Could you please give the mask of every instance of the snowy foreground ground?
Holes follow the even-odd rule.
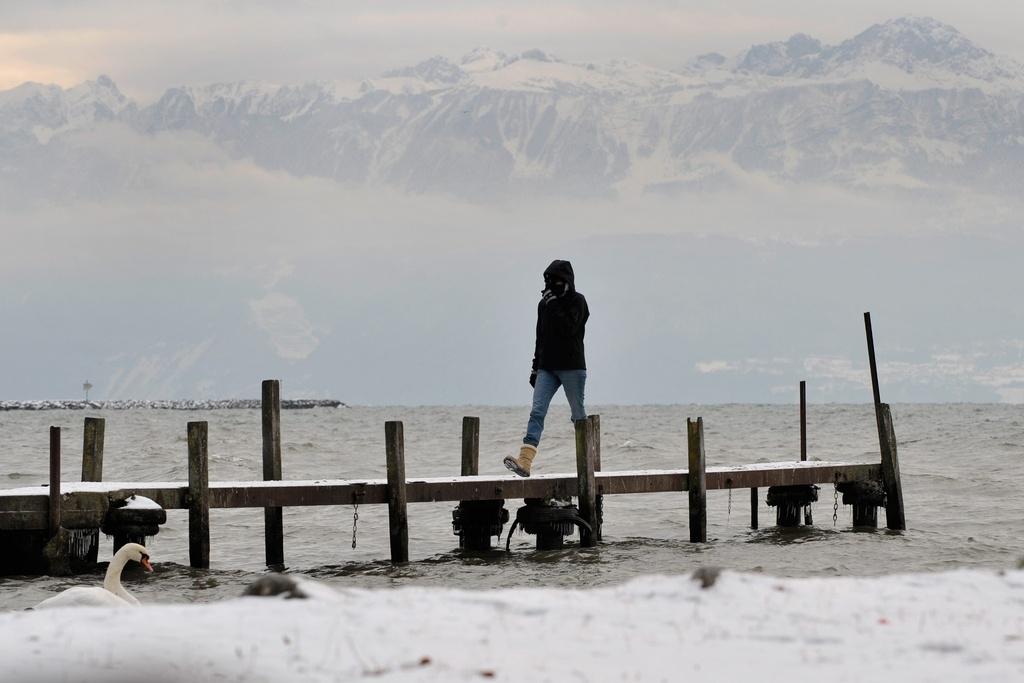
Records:
[[[115,609],[84,608],[0,614],[0,659],[4,681],[144,681],[151,683],[195,681],[449,681],[490,679],[512,681],[795,681],[816,677],[829,681],[1024,681],[1024,572],[959,572],[863,578],[783,579],[725,572],[707,589],[690,577],[643,577],[618,587],[579,591],[523,589],[492,592],[421,588],[381,591],[345,590],[315,599],[243,598],[215,604],[161,605]]]

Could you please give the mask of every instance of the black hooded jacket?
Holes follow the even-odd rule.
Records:
[[[535,352],[533,362],[533,369],[560,370],[586,369],[584,346],[585,325],[589,317],[589,310],[585,297],[575,290],[573,269],[569,261],[555,259],[545,271],[545,279],[553,278],[569,283],[565,293],[546,303],[542,300],[538,305]]]

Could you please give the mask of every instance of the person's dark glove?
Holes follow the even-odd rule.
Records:
[[[532,371],[529,377],[529,383],[531,387],[535,387],[537,378],[537,371],[533,370],[535,371]]]
[[[549,288],[542,291],[542,297],[541,302],[544,304],[548,304],[556,298],[556,294],[552,291],[553,290]]]

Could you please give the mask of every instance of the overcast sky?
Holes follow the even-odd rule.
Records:
[[[339,2],[335,0],[296,0],[292,2],[241,0],[157,2],[139,1],[12,0],[0,3],[0,89],[29,80],[71,85],[106,73],[130,96],[152,99],[169,86],[249,79],[282,82],[373,77],[384,69],[408,65],[436,53],[455,58],[480,45],[511,52],[540,47],[565,59],[585,61],[626,58],[668,68],[677,67],[693,56],[707,51],[738,52],[753,43],[784,39],[796,32],[806,32],[830,44],[848,38],[873,23],[904,15],[926,15],[950,23],[985,48],[1024,60],[1024,3],[1017,0],[862,0],[858,2],[823,2],[819,0],[692,0],[685,2],[642,0],[560,0],[420,2]]]
[[[887,198],[808,184],[791,187],[755,178],[732,193],[694,197],[588,201],[534,200],[511,207],[289,176],[237,158],[195,132],[149,136],[113,124],[74,135],[72,142],[148,170],[145,181],[96,198],[57,197],[24,207],[0,206],[0,317],[1,399],[75,398],[88,377],[98,399],[255,396],[262,377],[281,377],[288,396],[330,396],[359,404],[525,403],[541,270],[553,258],[571,258],[594,315],[587,334],[591,398],[598,403],[793,401],[798,380],[810,379],[812,400],[869,401],[860,313],[873,310],[889,400],[1024,402],[1024,310],[1019,301],[1020,206],[966,194],[943,205],[906,205]],[[151,100],[169,86],[249,79],[276,82],[362,78],[440,54],[455,58],[482,44],[511,53],[537,47],[571,60],[631,59],[671,69],[706,51],[729,53],[804,31],[832,44],[893,16],[926,15],[952,24],[981,47],[1024,60],[1024,2],[943,0],[610,2],[606,1],[341,3],[324,1],[35,2],[0,2],[0,89],[32,80],[68,86],[107,73],[129,96]],[[31,186],[51,187],[45,168]]]

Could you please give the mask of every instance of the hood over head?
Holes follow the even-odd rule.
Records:
[[[544,277],[545,281],[552,279],[560,280],[568,283],[568,291],[575,291],[574,280],[574,272],[570,262],[566,260],[559,260],[555,259],[547,268],[544,272]]]

